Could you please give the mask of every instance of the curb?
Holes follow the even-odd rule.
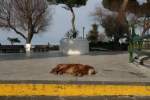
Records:
[[[149,86],[137,85],[95,85],[77,84],[0,84],[0,96],[150,96],[150,84]]]

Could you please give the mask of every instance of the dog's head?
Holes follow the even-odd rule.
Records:
[[[88,75],[95,75],[96,73],[97,72],[93,69],[89,69],[88,71]]]
[[[84,65],[84,67],[88,69],[88,75],[92,75],[96,74],[96,72],[94,68],[94,67],[88,65]]]

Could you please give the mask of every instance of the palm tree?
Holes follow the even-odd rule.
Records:
[[[75,13],[73,7],[79,7],[85,5],[87,0],[48,0],[48,2],[53,2],[57,4],[64,4],[65,6],[63,8],[71,12],[72,16],[72,21],[71,19],[72,24],[72,28],[70,32],[74,33],[73,34],[73,38],[76,38],[77,36],[77,31],[75,25],[75,20],[76,18]]]
[[[14,43],[20,43],[21,41],[17,38],[12,38],[8,37],[7,40],[12,44],[10,45],[14,45]]]

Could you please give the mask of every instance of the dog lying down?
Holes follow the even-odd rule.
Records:
[[[94,67],[88,65],[76,64],[60,64],[58,65],[54,68],[52,69],[50,73],[61,75],[64,74],[70,74],[74,76],[81,76],[88,75],[92,75],[96,74]]]

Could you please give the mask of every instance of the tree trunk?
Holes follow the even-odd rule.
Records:
[[[118,13],[118,20],[121,25],[126,19],[126,13],[125,15],[127,4],[128,6],[128,1],[130,0],[124,0]]]
[[[114,43],[118,44],[120,39],[118,36],[114,36]]]
[[[150,29],[150,18],[146,18],[145,16],[143,28],[143,32],[142,32],[141,36],[144,36],[146,32]]]
[[[28,34],[28,35],[25,48],[26,48],[26,54],[29,58],[30,57],[31,47],[31,41],[33,37],[33,34],[29,33]]]
[[[122,6],[121,10],[122,9],[124,11],[125,11],[129,0],[124,0]]]
[[[33,37],[32,24],[32,18],[30,16],[28,23],[28,34],[26,46],[26,50],[27,56],[30,56],[31,48],[31,41]]]
[[[75,24],[75,15],[74,11],[72,7],[70,7],[70,10],[72,14],[72,29],[74,33],[76,31]]]
[[[33,37],[33,33],[28,33],[28,35],[26,43],[29,44],[30,44]]]

